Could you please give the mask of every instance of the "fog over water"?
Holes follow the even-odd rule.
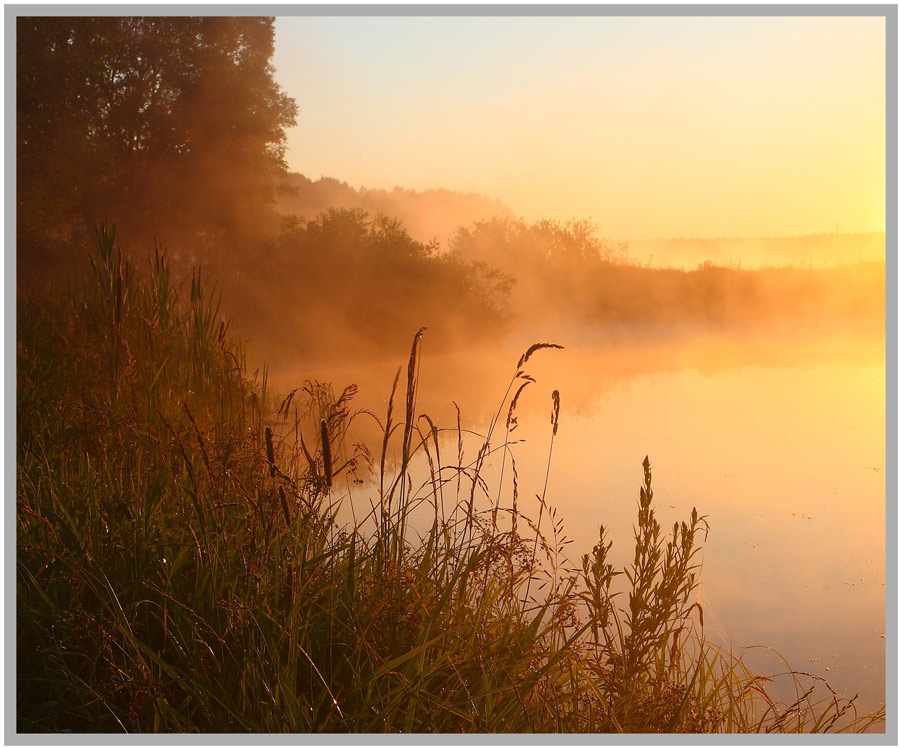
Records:
[[[93,732],[426,729],[455,724],[469,730],[553,729],[655,731],[769,727],[832,728],[837,723],[810,724],[783,674],[789,669],[876,714],[885,700],[886,408],[886,290],[884,17],[391,17],[365,16],[19,16],[16,31],[17,552],[19,728]],[[706,679],[688,680],[705,653],[697,632],[767,677],[784,713],[749,717],[706,698]],[[679,538],[667,549],[644,501],[638,562],[633,539],[646,456],[651,466],[654,519]],[[628,587],[602,561],[633,573],[632,596],[613,597],[624,626],[611,621],[607,593]],[[531,605],[543,595],[557,602],[538,637]],[[455,633],[461,620],[474,626],[447,651],[431,630]],[[216,672],[205,661],[220,643],[232,659]],[[494,702],[518,680],[529,689],[495,710]],[[573,639],[579,604],[592,618]],[[181,692],[195,672],[207,691]],[[695,528],[709,529],[696,557]],[[553,701],[571,684],[568,707]],[[691,562],[703,559],[696,589]]]
[[[825,677],[845,697],[858,692],[861,709],[874,708],[884,700],[885,493],[884,340],[876,325],[836,331],[823,329],[683,330],[678,335],[630,337],[622,329],[612,334],[585,329],[557,330],[553,340],[567,347],[538,351],[525,367],[537,381],[522,395],[517,408],[518,427],[509,437],[516,462],[519,511],[535,518],[547,467],[552,389],[561,392],[560,424],[551,459],[547,496],[562,518],[570,542],[563,550],[575,564],[595,544],[601,523],[613,539],[612,559],[623,569],[629,562],[643,455],[649,455],[653,468],[656,509],[663,528],[687,518],[693,506],[709,519],[710,531],[703,555],[701,597],[708,639],[736,649],[757,645],[772,647],[795,669]],[[445,465],[457,459],[456,403],[460,407],[462,428],[485,433],[503,398],[520,354],[533,340],[519,333],[498,344],[451,352],[430,353],[426,331],[420,363],[417,413],[427,413],[444,432]],[[394,375],[403,366],[397,399],[402,403],[407,353],[398,349],[394,355],[337,367],[288,362],[271,368],[271,381],[280,392],[302,384],[298,377],[332,382],[336,391],[351,383],[361,387],[354,404],[383,418]],[[763,648],[748,653],[748,661],[770,675],[785,669],[773,653]],[[367,488],[347,486],[355,509],[369,507]],[[485,472],[492,487],[498,484],[502,463],[497,455]],[[512,493],[508,465],[500,506],[510,506]],[[367,419],[358,419],[358,438],[374,438]],[[463,464],[474,456],[474,441],[467,439]]]

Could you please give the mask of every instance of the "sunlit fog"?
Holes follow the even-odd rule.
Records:
[[[897,309],[886,293],[886,82],[886,17],[704,17],[518,16],[390,16],[374,5],[368,15],[253,17],[15,16],[16,134],[16,730],[20,732],[704,733],[885,732],[886,614],[886,318]]]

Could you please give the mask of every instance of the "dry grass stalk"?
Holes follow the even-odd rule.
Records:
[[[323,468],[326,486],[331,489],[332,483],[332,457],[328,429],[328,425],[325,419],[321,419],[320,425],[323,459]]]

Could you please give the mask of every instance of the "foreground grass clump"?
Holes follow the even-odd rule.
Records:
[[[400,371],[383,418],[380,455],[348,443],[353,387],[336,396],[327,385],[309,385],[271,403],[264,376],[246,377],[243,358],[198,271],[186,288],[173,284],[165,257],[157,253],[145,271],[137,272],[114,245],[114,232],[101,227],[93,280],[79,292],[39,305],[20,299],[17,340],[17,731],[38,731],[659,732],[816,731],[876,727],[883,714],[856,719],[851,702],[807,688],[796,674],[797,697],[780,705],[767,694],[766,682],[702,640],[702,610],[693,601],[704,520],[695,512],[666,539],[654,515],[650,463],[644,459],[633,563],[620,577],[607,560],[611,541],[604,534],[578,567],[565,560],[562,524],[542,494],[537,519],[518,511],[515,461],[509,445],[518,397],[533,380],[524,367],[546,344],[535,344],[519,360],[507,395],[472,461],[463,460],[463,427],[443,431],[415,409],[421,330],[415,339],[406,372],[405,400],[397,397]],[[497,454],[513,486],[512,505],[501,505],[501,487],[488,487],[482,467]],[[337,520],[352,489],[354,509],[370,507],[351,524]],[[559,395],[555,392],[550,429],[559,424]]]

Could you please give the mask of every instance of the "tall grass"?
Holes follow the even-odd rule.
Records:
[[[479,437],[457,425],[443,430],[416,409],[422,330],[414,337],[403,394],[399,370],[384,415],[352,411],[353,386],[336,395],[330,386],[308,382],[277,403],[270,400],[264,372],[248,377],[242,350],[218,315],[218,297],[196,270],[186,293],[173,282],[165,254],[156,252],[144,272],[133,271],[114,244],[115,227],[100,227],[93,282],[79,292],[41,305],[22,303],[17,323],[17,731],[294,732],[715,732],[860,730],[881,725],[884,713],[857,717],[852,704],[797,673],[798,698],[779,704],[739,658],[704,642],[701,609],[694,599],[704,519],[695,511],[666,537],[654,515],[651,464],[644,459],[631,567],[619,572],[609,562],[606,530],[579,565],[566,558],[563,524],[548,500],[546,483],[536,520],[519,511],[516,458],[510,442],[518,396],[529,382],[528,359],[549,344],[536,344],[522,356],[487,434]],[[381,428],[380,455],[350,441],[355,418],[373,418]],[[496,454],[513,482],[512,504],[505,506],[483,467]],[[560,417],[558,392],[548,427],[555,434]],[[475,458],[466,459],[464,445],[478,439]]]

